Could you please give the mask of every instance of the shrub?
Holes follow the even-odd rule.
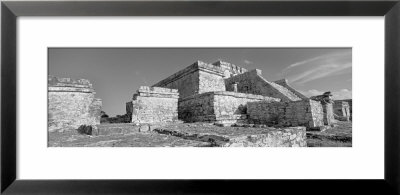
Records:
[[[82,125],[77,129],[78,133],[82,134],[91,135],[92,135],[93,130],[91,129],[93,129],[92,126],[88,125]]]

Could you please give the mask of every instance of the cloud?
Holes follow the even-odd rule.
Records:
[[[332,91],[331,91],[334,100],[352,99],[352,91],[347,89],[340,89],[342,90]],[[323,95],[322,94],[327,91],[322,91],[314,89],[310,89],[312,90],[304,91],[300,91],[302,94],[308,97],[319,95]]]
[[[289,78],[290,82],[300,84],[304,84],[311,81],[322,78],[343,73],[347,72],[345,71],[351,69],[352,65],[351,63],[347,63],[345,64],[330,64],[322,65],[313,69],[309,70],[293,76]]]
[[[317,57],[313,58],[298,62],[295,63],[290,65],[281,71],[284,72],[292,68],[299,66],[304,65],[317,60],[322,59],[325,57],[323,56],[319,56],[321,57]]]
[[[244,60],[244,63],[247,65],[253,64],[253,62],[248,60]]]
[[[333,58],[338,58],[347,56],[351,56],[351,52],[338,52],[340,53],[336,53],[324,55],[316,57],[301,61],[294,63],[290,65],[281,71],[284,72],[292,68],[304,65],[307,65],[313,62],[323,61],[330,60],[335,59]]]
[[[298,84],[300,85],[319,79],[335,75],[339,75],[350,72],[352,67],[351,56],[351,51],[349,52],[343,52],[326,55],[316,57],[294,63],[288,66],[282,70],[282,74],[287,76],[289,82]]]

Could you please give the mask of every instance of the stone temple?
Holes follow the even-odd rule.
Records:
[[[209,122],[224,126],[236,123],[261,124],[279,126],[305,126],[310,129],[317,129],[326,125],[330,125],[335,121],[334,116],[333,101],[324,101],[330,98],[329,94],[314,99],[308,98],[290,86],[285,79],[274,81],[269,81],[262,76],[262,71],[258,69],[249,70],[227,62],[218,61],[211,64],[198,61],[149,87],[142,86],[126,105],[126,112],[133,123],[153,123],[178,121],[189,122]]]

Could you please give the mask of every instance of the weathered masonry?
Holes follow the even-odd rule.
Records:
[[[214,65],[205,63],[200,61],[197,61],[188,67],[155,84],[153,87],[161,87],[175,89],[179,91],[180,98],[183,98],[197,94],[214,91],[225,91],[225,84],[223,79],[224,75],[224,72],[222,68]]]
[[[252,102],[248,104],[247,112],[248,112],[250,122],[256,124],[263,124],[285,126],[305,126],[311,128],[319,127],[324,125],[324,118],[323,107],[319,102],[312,100],[307,99],[307,100],[298,101],[290,102],[265,102],[267,101]]]
[[[295,101],[304,99],[306,97],[302,95],[299,96],[300,93],[291,88],[289,89],[284,86],[285,82],[270,82],[263,78],[262,75],[261,70],[256,69],[248,72],[248,70],[227,62],[220,61],[210,64],[200,61],[198,61],[152,86],[157,87],[162,87],[174,89],[178,89],[181,98],[183,98],[194,95],[208,92],[221,91],[228,91],[267,96],[281,99],[284,101]]]
[[[334,105],[333,106],[334,113],[335,115],[335,119],[343,121],[349,121],[350,119],[350,107],[348,102],[344,101],[335,101]]]
[[[335,123],[334,113],[333,108],[333,103],[334,103],[331,92],[325,92],[324,94],[316,96],[310,97],[310,99],[320,102],[322,106],[323,110],[323,120],[325,125],[331,125]]]
[[[251,123],[291,126],[304,126],[312,128],[326,125],[330,125],[334,122],[332,102],[313,101],[288,85],[287,80],[283,79],[273,82],[266,80],[262,75],[262,71],[258,69],[248,70],[227,62],[219,61],[209,64],[201,61],[197,61],[186,68],[168,77],[153,85],[153,87],[158,87],[176,89],[179,94],[178,105],[178,118],[183,121],[188,122]]]
[[[95,92],[92,85],[89,80],[82,79],[59,78],[52,76],[48,76],[48,127],[50,132],[55,131],[73,130],[77,128],[81,125],[93,125],[100,124],[100,115],[102,103],[101,99],[95,98]]]
[[[132,101],[126,102],[126,110],[127,114],[131,117],[131,122],[136,123],[144,123],[167,122],[172,122],[178,120],[178,101],[179,95],[177,89],[170,89],[166,88],[154,87],[141,86],[133,96]]]
[[[179,119],[188,122],[217,122],[215,121],[222,122],[230,123],[241,122],[247,122],[247,104],[250,102],[260,101],[271,102],[279,102],[281,99],[274,98],[258,95],[239,93],[232,92],[226,91],[221,91],[217,92],[207,92],[202,94],[198,94],[188,97],[184,98],[179,101]]]

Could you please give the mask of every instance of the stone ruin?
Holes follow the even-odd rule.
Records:
[[[133,123],[147,123],[170,122],[179,120],[185,122],[206,122],[220,124],[226,126],[238,123],[257,124],[286,127],[291,126],[304,126],[310,129],[320,129],[320,127],[329,126],[335,122],[332,95],[328,92],[320,96],[308,98],[293,88],[289,86],[286,79],[271,82],[262,77],[262,71],[258,69],[248,70],[227,62],[220,61],[210,64],[201,61],[197,61],[191,65],[162,80],[150,87],[142,86],[126,105],[127,114],[131,117]]]
[[[331,92],[325,92],[325,93],[321,95],[315,96],[310,97],[310,99],[317,101],[318,101],[321,103],[323,110],[323,120],[325,125],[331,125],[335,122],[333,108],[334,101],[333,100]]]
[[[348,120],[351,115],[351,105],[343,101],[334,104],[331,93],[327,92],[321,95],[308,98],[290,86],[285,79],[272,82],[265,79],[262,75],[262,71],[258,69],[248,70],[227,62],[219,61],[211,64],[200,61],[196,62],[151,86],[141,86],[133,96],[131,100],[126,103],[126,114],[124,115],[131,123],[138,124],[181,122],[203,122],[212,123],[222,126],[226,126],[242,124],[253,124],[269,126],[288,127],[304,126],[310,130],[320,130],[335,123],[335,120]],[[100,124],[101,108],[102,104],[101,100],[95,97],[95,92],[90,81],[83,79],[58,78],[53,76],[48,76],[48,124],[50,132],[58,130],[75,129],[82,125],[95,125]]]
[[[133,96],[132,101],[126,102],[126,111],[127,115],[131,118],[131,122],[139,124],[142,123],[167,122],[172,122],[178,120],[178,102],[179,94],[176,89],[171,89],[155,87],[151,87],[141,86]]]
[[[48,76],[48,128],[49,132],[69,130],[73,130],[76,129],[82,125],[95,125],[100,124],[100,115],[102,104],[101,99],[95,98],[95,92],[92,85],[89,80],[82,79],[59,78],[52,76]]]
[[[334,118],[341,121],[347,121],[352,120],[351,115],[351,100],[350,102],[345,100],[338,100],[340,101],[335,101],[334,104],[333,108],[334,112]]]

